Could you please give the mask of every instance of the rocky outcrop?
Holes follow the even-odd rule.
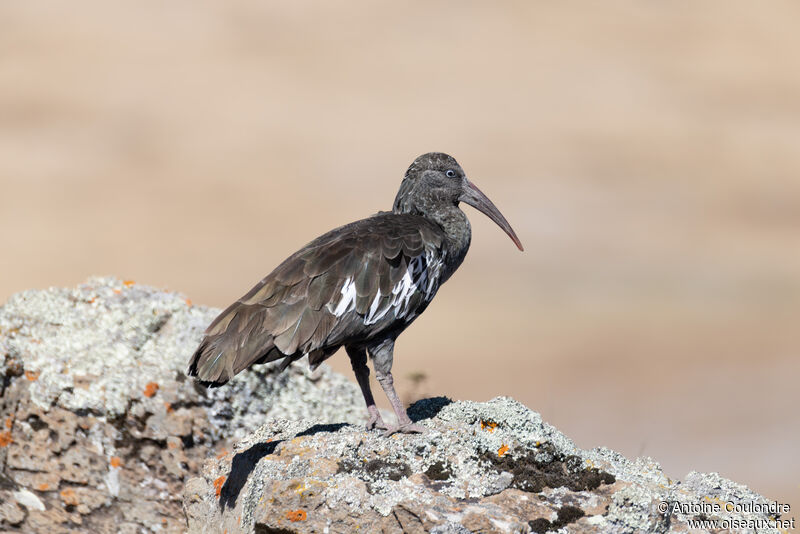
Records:
[[[668,479],[651,459],[628,460],[609,449],[582,450],[531,410],[509,398],[498,398],[486,403],[458,402],[438,398],[419,401],[409,411],[412,418],[428,428],[426,434],[384,436],[349,425],[279,419],[270,421],[236,445],[232,452],[206,462],[202,477],[192,479],[186,485],[184,499],[190,532],[323,533],[444,533],[613,532],[690,532],[688,519],[771,520],[764,514],[721,513],[705,514],[695,508],[728,502],[768,504],[765,498],[714,474],[690,473],[683,482]],[[671,509],[662,513],[659,503],[669,503]]]
[[[216,310],[193,305],[183,296],[109,278],[96,278],[77,288],[29,291],[13,296],[0,311],[0,530],[31,532],[185,532],[186,522],[180,504],[185,479],[197,475],[204,459],[225,453],[232,440],[243,437],[273,416],[303,419],[324,414],[327,420],[360,423],[364,416],[359,388],[325,367],[310,375],[299,365],[278,376],[269,367],[241,375],[228,387],[211,390],[196,386],[184,373],[189,358]]]
[[[777,515],[746,509],[770,506],[766,499],[715,474],[690,473],[682,482],[668,479],[652,459],[628,460],[608,449],[582,450],[530,409],[507,397],[481,403],[435,398],[417,402],[408,413],[428,430],[425,434],[384,436],[378,431],[365,431],[363,403],[357,386],[323,366],[312,375],[300,364],[279,375],[268,365],[236,377],[227,387],[210,390],[197,386],[183,374],[188,359],[217,310],[192,305],[183,296],[109,278],[96,278],[77,288],[26,292],[13,296],[0,310],[0,531],[35,533],[86,532],[299,533],[388,533],[669,532],[688,532],[690,519],[735,520],[746,526],[727,530],[770,532]],[[725,502],[745,507],[745,511],[726,512]]]

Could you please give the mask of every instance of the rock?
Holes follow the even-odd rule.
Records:
[[[422,533],[441,534],[559,532],[689,532],[689,520],[703,518],[767,522],[776,519],[747,505],[769,506],[769,501],[744,487],[713,474],[690,473],[683,481],[669,480],[649,457],[631,461],[608,449],[581,450],[533,411],[507,397],[483,403],[428,399],[416,403],[408,413],[429,430],[425,434],[384,437],[378,431],[365,432],[363,401],[356,385],[324,366],[312,375],[300,364],[279,375],[269,364],[237,377],[225,387],[208,391],[183,374],[189,358],[217,310],[192,305],[180,295],[110,278],[94,278],[77,288],[29,291],[13,296],[0,310],[0,530],[26,533],[109,532],[330,533]],[[745,510],[725,511],[727,501],[744,506]],[[760,523],[758,532],[771,532]]]
[[[25,520],[26,516],[24,511],[15,500],[4,500],[0,505],[0,520],[6,525],[17,527]]]
[[[25,489],[12,492],[12,495],[17,502],[29,510],[35,510],[44,511],[45,509],[44,505],[36,495]]]
[[[94,278],[77,288],[28,291],[13,296],[0,310],[0,474],[0,530],[13,529],[23,532],[185,532],[186,522],[181,509],[181,494],[186,480],[198,474],[204,460],[213,457],[272,417],[279,416],[304,419],[320,414],[329,420],[364,424],[361,394],[353,383],[324,367],[315,372],[313,382],[304,366],[298,365],[278,376],[269,365],[239,376],[227,387],[211,390],[197,386],[183,373],[204,329],[219,311],[191,304],[180,295],[110,278]]]
[[[187,481],[183,498],[190,532],[371,533],[518,533],[541,532],[690,532],[688,520],[700,518],[700,514],[675,510],[664,514],[658,507],[661,502],[695,505],[712,502],[769,503],[765,498],[714,474],[690,473],[684,482],[667,479],[656,462],[647,458],[630,461],[609,449],[581,450],[537,414],[512,399],[500,397],[486,403],[456,402],[443,398],[421,400],[409,409],[410,416],[428,429],[425,434],[384,437],[379,432],[363,430],[360,426],[317,420],[272,419],[235,445],[231,454],[206,460],[201,476]],[[763,513],[728,513],[723,509],[709,519],[771,520]]]

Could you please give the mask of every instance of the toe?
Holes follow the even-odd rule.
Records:
[[[384,430],[388,430],[389,428],[379,416],[378,418],[370,419],[366,424],[366,430],[379,429]]]

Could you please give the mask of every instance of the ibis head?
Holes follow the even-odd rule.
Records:
[[[469,180],[461,167],[453,157],[443,153],[432,152],[420,156],[409,166],[394,202],[393,211],[397,213],[408,213],[426,216],[435,219],[438,212],[457,206],[463,202],[479,210],[502,228],[520,250],[525,250],[510,224],[490,199],[473,183]]]

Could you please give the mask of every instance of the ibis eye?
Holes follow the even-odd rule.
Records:
[[[450,169],[445,172],[445,175],[450,178],[452,178],[456,177],[456,173],[454,170]]]

